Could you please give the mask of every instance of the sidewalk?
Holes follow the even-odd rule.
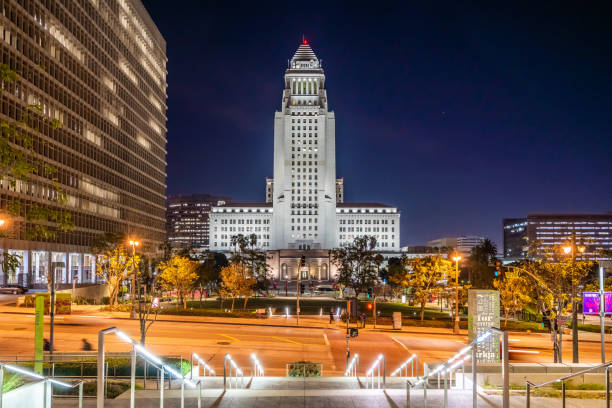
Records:
[[[264,391],[239,389],[235,390],[210,389],[202,392],[202,408],[246,407],[253,408],[311,407],[342,408],[347,407],[362,408],[375,408],[381,407],[406,408],[406,391],[398,389],[382,390],[377,389],[371,390],[276,390]],[[448,398],[448,406],[455,408],[472,408],[472,395],[470,391],[450,391]],[[136,407],[152,407],[159,406],[159,392],[154,390],[136,391]],[[597,408],[606,403],[601,400],[567,399],[566,408]],[[532,397],[531,408],[549,408],[561,405],[561,400],[557,398]],[[482,394],[478,394],[478,407],[501,407],[501,396]],[[180,408],[180,390],[165,390],[164,408]],[[443,407],[443,390],[427,390],[427,407]],[[105,408],[129,408],[129,391],[114,399],[106,401]],[[411,408],[425,408],[422,390],[414,390],[411,395]],[[185,408],[194,408],[198,406],[196,390],[185,390]],[[53,399],[53,406],[63,408],[74,407],[76,400],[57,399]],[[510,402],[511,408],[525,408],[525,396],[512,396]],[[86,399],[83,405],[87,408],[96,407],[96,399]]]

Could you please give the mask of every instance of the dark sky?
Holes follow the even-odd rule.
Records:
[[[485,3],[467,5],[462,2],[362,2],[353,2],[186,1],[143,1],[166,40],[168,49],[168,194],[207,193],[229,195],[240,201],[264,201],[265,177],[273,175],[273,114],[280,108],[284,70],[304,34],[323,63],[330,106],[336,113],[337,176],[344,176],[346,202],[381,202],[396,205],[401,211],[401,244],[417,245],[435,237],[469,234],[488,236],[501,246],[502,217],[520,217],[532,212],[603,212],[612,210],[612,103],[612,64],[610,14],[601,3],[589,2],[563,6],[553,2],[514,3],[510,8],[495,8]]]

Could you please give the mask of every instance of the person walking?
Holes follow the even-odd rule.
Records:
[[[366,326],[366,314],[364,313],[361,314],[362,328],[365,328]]]
[[[329,321],[330,325],[332,322],[333,324],[334,318],[333,308],[330,308],[329,315]]]

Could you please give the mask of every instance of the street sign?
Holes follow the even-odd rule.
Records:
[[[42,374],[43,346],[44,320],[45,308],[45,297],[41,295],[36,295],[35,300],[35,339],[34,344],[35,348],[34,353],[34,357],[35,361],[34,366],[34,371],[38,374]]]

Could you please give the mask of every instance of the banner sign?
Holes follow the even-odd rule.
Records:
[[[474,290],[470,289],[468,292],[468,334],[470,342],[492,327],[499,327],[500,323],[500,309],[499,292],[495,290]],[[500,351],[499,336],[494,335],[477,345],[477,361],[487,363],[496,363],[500,362]]]
[[[583,292],[583,314],[588,315],[598,315],[600,311],[600,292]],[[612,314],[612,292],[604,292],[605,314]]]
[[[36,295],[35,300],[35,339],[34,344],[35,348],[34,353],[34,371],[38,374],[42,374],[42,370],[43,366],[42,362],[43,358],[43,342],[44,326],[45,304],[45,297],[41,295]]]

